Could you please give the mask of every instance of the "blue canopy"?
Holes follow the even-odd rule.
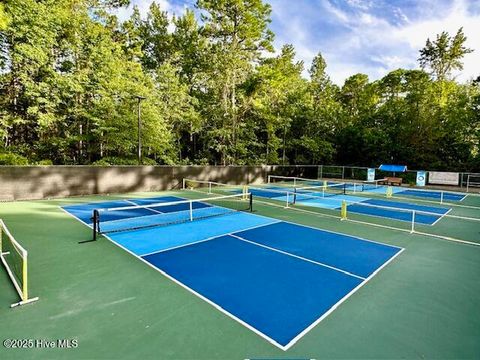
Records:
[[[407,166],[403,165],[395,165],[385,164],[381,164],[379,168],[379,170],[391,172],[406,172],[407,170]]]

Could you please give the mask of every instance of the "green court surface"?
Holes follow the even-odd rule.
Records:
[[[405,248],[404,252],[287,351],[282,351],[201,299],[195,296],[102,237],[97,242],[79,243],[92,237],[91,230],[61,210],[60,205],[119,198],[173,195],[191,198],[206,197],[196,192],[182,191],[111,196],[96,196],[55,200],[9,202],[0,204],[0,215],[16,239],[26,247],[29,253],[30,294],[41,298],[35,303],[10,309],[9,305],[19,299],[4,270],[0,271],[0,339],[34,339],[38,340],[77,339],[78,347],[70,349],[10,349],[0,346],[0,359],[127,358],[165,359],[326,358],[480,358],[480,246],[473,245],[366,224],[361,216],[350,218],[363,222],[342,221],[323,209],[313,209],[305,206],[287,209],[273,200],[254,199],[254,211],[258,214],[324,229],[335,231]],[[475,243],[480,243],[480,222],[464,224],[451,218],[446,225],[439,222],[439,232]],[[480,218],[480,197],[465,200],[466,207],[453,208],[452,214]],[[377,225],[389,226],[388,220],[374,220]]]

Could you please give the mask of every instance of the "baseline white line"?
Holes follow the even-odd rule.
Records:
[[[151,217],[160,215],[175,214],[181,213],[184,212],[189,212],[189,209],[184,209],[186,210],[181,210],[173,212],[169,212],[163,213],[165,212],[159,212],[152,214],[139,216],[135,216],[118,219],[105,221],[101,221],[101,224],[109,224],[113,223],[122,222],[126,221],[130,219],[139,219]]]
[[[478,210],[480,210],[480,207],[476,206],[472,206],[459,204],[454,202],[445,202],[442,204],[438,201],[423,199],[417,197],[411,196],[413,197],[403,196],[397,196],[397,194],[393,194],[392,198],[394,199],[401,200],[406,200],[427,203],[437,205],[456,206],[456,207],[473,209]],[[365,196],[370,196],[372,197],[385,199],[386,197],[384,193],[373,192],[371,191]],[[362,194],[358,192],[357,192],[357,194]]]
[[[368,277],[357,286],[348,293],[336,303],[326,312],[320,317],[311,324],[295,337],[285,346],[285,350],[287,350],[291,347],[317,325],[335,310],[344,302],[362,287],[391,262],[406,249],[402,249],[393,256],[378,268]]]
[[[116,242],[108,236],[102,233],[102,236],[120,248],[129,253],[155,270],[159,272],[164,276],[193,294],[206,302],[218,310],[247,328],[277,347],[284,351],[288,350],[292,346],[339,306],[348,298],[382,269],[404,250],[403,248],[384,244],[360,238],[358,239],[401,249],[398,253],[386,262],[367,278],[349,293],[335,304],[324,314],[290,341],[287,345],[283,346],[259,330],[224,309],[219,305],[205,297],[173,277],[158,268],[130,250]],[[317,230],[320,230],[316,228],[284,221],[283,222],[289,223]],[[321,230],[322,231],[344,235],[344,234],[326,230]],[[81,222],[90,228],[90,226],[77,218]],[[266,217],[259,215],[254,215],[264,218]],[[272,224],[264,224],[266,226]],[[277,221],[282,223],[282,220]]]
[[[412,223],[411,217],[409,220],[400,219],[388,216],[375,215],[366,213],[358,212],[350,210],[350,212],[356,214],[366,216],[395,221],[399,221],[410,224]],[[429,226],[433,226],[433,223],[422,223],[418,222],[418,224]],[[440,214],[430,213],[433,214],[429,216],[435,217],[440,216]],[[395,208],[391,208],[395,213],[395,211],[398,213],[402,213],[402,211],[395,210],[397,209]],[[349,212],[348,208],[348,204],[347,207],[347,217]],[[417,215],[417,211],[415,211],[417,216],[418,215],[422,215],[421,213]],[[411,213],[413,213],[413,210],[410,210]],[[357,203],[353,203],[354,206]],[[372,209],[375,206],[371,206]],[[405,214],[408,211],[404,211]],[[364,207],[368,207],[368,204],[367,206]]]
[[[102,235],[107,239],[120,248],[129,253],[147,265],[151,268],[159,272],[165,277],[194,295],[205,301],[216,309],[247,328],[280,349],[286,352],[287,348],[280,344],[270,337],[226,310],[216,303],[192,289],[185,284],[175,278],[142,258],[116,242],[106,235]]]
[[[278,343],[273,339],[259,330],[224,309],[219,305],[190,288],[189,287],[147,261],[140,256],[134,253],[125,247],[121,245],[103,233],[102,236],[108,240],[112,243],[125,251],[138,259],[147,265],[151,268],[159,272],[165,277],[206,302],[221,312],[239,323],[255,333],[259,336],[266,340],[270,343],[284,351],[288,350],[284,346]],[[68,214],[90,228],[90,226],[78,218],[71,214],[65,211]],[[265,224],[266,226],[271,224]],[[281,222],[280,220],[277,222]]]
[[[312,263],[319,266],[328,268],[335,271],[340,272],[348,276],[354,277],[363,280],[367,279],[366,278],[349,272],[333,266],[328,265],[324,263],[319,262],[300,256],[278,249],[268,246],[254,242],[255,241],[248,240],[233,234],[228,234],[231,236],[239,240],[273,251],[280,253],[284,255],[290,256],[306,262]]]
[[[413,234],[436,238],[448,241],[453,242],[459,243],[463,245],[472,245],[480,248],[480,243],[473,242],[435,234],[430,233],[420,232],[415,230]],[[346,219],[344,221],[370,226],[387,229],[393,231],[406,232],[412,234],[410,229],[405,229],[367,222],[358,220]],[[305,213],[319,217],[324,217],[336,219],[340,221],[339,217],[334,215],[319,213],[313,211],[291,207],[287,209]],[[255,202],[271,206],[286,209],[285,207],[275,204],[263,201],[257,200]],[[397,246],[374,241],[366,239],[359,238],[359,239],[372,242],[390,246],[397,247]],[[343,234],[349,236],[356,237],[348,234]],[[308,226],[298,224],[298,225],[308,227]],[[320,229],[323,231],[330,231],[328,230]],[[318,228],[310,227],[319,230]],[[290,222],[288,221],[282,220],[285,222]]]
[[[91,229],[92,229],[92,226],[89,224],[88,224],[76,216],[64,209],[60,206],[58,206],[62,211],[71,217],[75,219]]]
[[[435,222],[430,225],[433,226],[444,217],[448,215],[447,214],[451,212],[452,210],[452,208],[449,208],[448,211],[443,214],[435,221],[433,221]]]
[[[301,224],[296,223],[291,221],[283,220],[282,219],[283,222],[303,227],[312,229],[323,232],[326,232],[339,235],[346,236],[362,241],[369,242],[377,244],[396,248],[400,249],[404,249],[403,248],[398,246],[384,243],[377,241],[371,240],[356,236],[348,234],[338,232],[321,228],[317,228],[312,226]],[[306,210],[293,208],[294,207],[290,207],[287,209],[291,209],[305,212],[313,214],[317,214],[317,213]],[[334,217],[340,220],[340,218]],[[276,206],[279,207],[281,206]],[[324,214],[319,214],[322,215]]]
[[[165,252],[197,244],[204,242],[209,241],[225,236],[234,236],[234,234],[245,231],[254,229],[271,225],[282,222],[281,220],[276,220],[278,221],[272,221],[271,223],[263,224],[258,225],[247,228],[241,230],[237,230],[232,232],[226,233],[220,235],[216,235],[208,238],[180,245],[165,249],[159,250],[144,254],[140,255],[142,257]],[[235,214],[237,213],[233,213],[231,214]]]

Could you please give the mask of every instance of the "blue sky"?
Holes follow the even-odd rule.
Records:
[[[399,68],[417,68],[418,50],[423,47],[428,37],[432,39],[444,30],[453,35],[462,26],[467,37],[467,46],[475,50],[464,58],[464,70],[457,74],[459,81],[465,81],[480,75],[480,0],[268,0],[272,7],[272,22],[270,27],[275,33],[275,47],[278,52],[283,44],[289,43],[295,46],[298,60],[304,61],[306,70],[310,67],[312,58],[320,51],[327,61],[327,71],[334,82],[341,85],[348,76],[361,72],[366,74],[373,80],[380,78],[390,71]],[[171,13],[181,14],[186,6],[192,7],[195,0],[157,0],[163,9]],[[144,15],[153,0],[133,0],[132,3],[138,6]],[[119,17],[124,18],[131,13],[131,7],[119,11]]]

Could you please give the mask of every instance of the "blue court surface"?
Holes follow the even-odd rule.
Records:
[[[397,194],[409,196],[427,198],[436,200],[440,201],[442,198],[442,191],[433,191],[429,190],[429,191],[424,190],[412,189],[408,189],[398,188],[400,189],[395,189],[394,193]],[[443,201],[461,201],[468,195],[462,194],[447,192],[443,192]]]
[[[451,210],[450,208],[420,205],[409,203],[395,201],[376,199],[372,199],[350,195],[336,194],[329,194],[325,196],[321,192],[296,193],[296,205],[324,208],[329,209],[340,210],[344,200],[348,203],[347,211],[349,212],[390,219],[407,222],[411,222],[413,218],[416,224],[433,225]],[[286,202],[287,198],[283,193],[279,192],[280,187],[270,187],[263,189],[249,189],[254,196],[264,197],[281,201]],[[288,197],[293,200],[293,194]],[[415,216],[412,214],[415,210]]]
[[[349,204],[347,208],[348,212],[352,212],[367,215],[381,217],[410,222],[412,221],[413,211],[415,211],[414,222],[427,225],[434,225],[443,215],[447,214],[450,210],[449,208],[426,206],[408,203],[374,199],[369,199],[358,203]]]
[[[363,285],[383,267],[403,251],[401,248],[341,234],[298,225],[245,212],[232,212],[221,216],[171,225],[146,228],[139,230],[108,233],[107,238],[159,271],[173,281],[280,348],[286,350]],[[84,204],[62,207],[69,213],[91,227],[91,213],[93,209],[114,207],[139,203],[171,202],[173,197],[163,197],[143,200],[133,199],[127,201]],[[174,213],[177,209],[159,206],[156,211],[170,211]],[[206,203],[194,211],[203,211],[207,207],[215,207]],[[145,216],[142,212],[130,214],[133,218]],[[113,221],[133,221],[115,217]]]

